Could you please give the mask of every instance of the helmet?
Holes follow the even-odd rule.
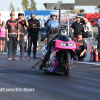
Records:
[[[66,30],[61,30],[61,35],[67,35],[67,34]]]
[[[57,15],[54,13],[53,12],[50,16],[50,17],[55,16],[56,16],[57,19]]]
[[[67,36],[68,34],[66,29],[63,28],[59,30],[58,33],[59,35],[63,35]]]
[[[65,28],[65,25],[61,25],[61,28]]]

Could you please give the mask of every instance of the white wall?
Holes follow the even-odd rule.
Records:
[[[10,19],[10,15],[11,11],[0,11],[0,23],[1,25],[2,21],[6,21],[5,22],[9,19]],[[18,18],[18,13],[23,13],[25,12],[15,11],[15,18]]]
[[[84,38],[85,42],[86,40],[87,45],[87,49],[86,53],[87,55],[84,59],[84,61],[90,61],[90,43],[91,43],[89,38]]]

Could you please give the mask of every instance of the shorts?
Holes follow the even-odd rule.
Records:
[[[5,40],[5,37],[0,37],[0,40]]]

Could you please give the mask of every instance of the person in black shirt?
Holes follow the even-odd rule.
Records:
[[[19,24],[18,24],[20,32],[20,39],[19,43],[20,47],[20,58],[23,59],[24,59],[24,40],[25,30],[25,26],[28,27],[28,22],[24,16],[24,18],[25,20],[22,19],[22,13],[19,13],[18,15],[18,19],[17,20]]]
[[[82,31],[80,32],[84,32],[83,24],[87,23],[87,19],[82,16],[78,16],[77,15],[76,20],[72,25],[71,28],[72,32],[74,35],[74,37],[76,37],[78,33],[78,32]],[[83,21],[81,21],[82,18]]]
[[[10,62],[11,58],[11,54],[12,44],[13,42],[13,53],[12,51],[13,55],[13,59],[16,60],[18,60],[16,57],[17,43],[17,41],[21,40],[20,39],[19,31],[18,22],[15,18],[15,12],[12,12],[10,13],[11,19],[9,19],[6,23],[6,35],[9,46],[8,44],[8,59]]]
[[[77,37],[75,38],[73,38],[73,40],[76,44],[76,54],[78,58],[79,61],[83,61],[83,60],[86,56],[87,45],[85,41],[82,37],[82,32],[78,32],[77,35]]]
[[[31,19],[28,20],[29,25],[28,28],[28,49],[27,54],[28,52],[27,59],[29,59],[31,54],[31,50],[32,42],[34,47],[33,52],[33,56],[34,54],[33,58],[36,59],[36,52],[38,37],[38,30],[41,29],[40,23],[38,19],[35,18],[35,13],[32,13],[31,15]]]

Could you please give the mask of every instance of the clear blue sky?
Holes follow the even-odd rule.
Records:
[[[10,7],[10,3],[12,2],[15,8],[16,11],[19,6],[21,12],[22,10],[22,4],[21,6],[22,0],[2,0],[0,4],[0,12],[1,10],[8,11]],[[57,0],[35,0],[37,9],[40,10],[45,10],[45,8],[43,4],[44,3],[56,3],[59,1]],[[74,8],[78,8],[85,9],[85,12],[88,13],[93,13],[98,11],[95,9],[97,7],[93,6],[77,6]],[[72,0],[62,0],[63,4],[64,3],[73,3],[76,1]],[[66,11],[61,11],[64,12]],[[60,0],[58,0],[60,1],[62,1]],[[29,0],[29,1],[30,1],[31,0]]]

